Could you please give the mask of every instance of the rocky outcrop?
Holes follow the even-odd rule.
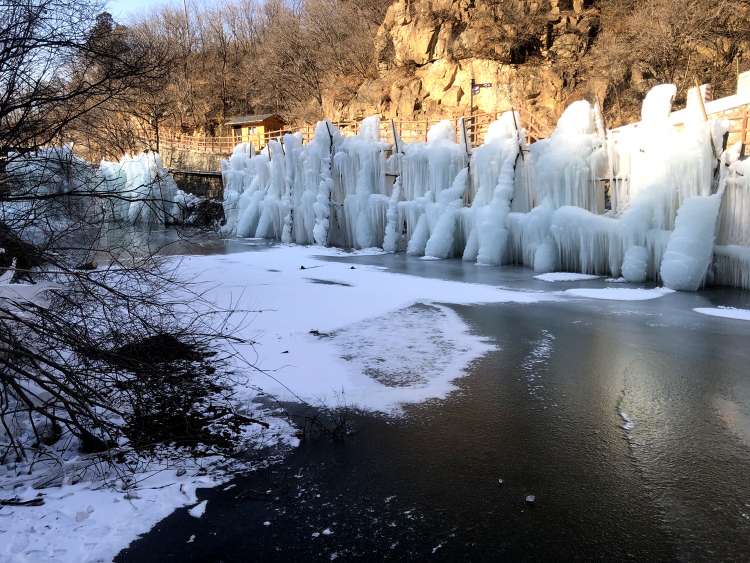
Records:
[[[606,86],[589,82],[583,85],[579,75],[579,63],[590,47],[599,30],[599,10],[592,2],[584,0],[396,0],[389,8],[375,40],[378,78],[364,81],[353,98],[344,102],[327,101],[326,114],[352,119],[372,112],[388,116],[431,117],[457,115],[468,111],[472,100],[471,82],[493,86],[480,89],[473,97],[474,110],[492,112],[515,107],[529,110],[542,120],[553,122],[570,96],[592,95]]]

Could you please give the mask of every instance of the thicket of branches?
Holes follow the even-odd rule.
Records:
[[[610,84],[605,107],[615,121],[626,121],[637,115],[643,96],[648,89],[659,83],[675,83],[678,87],[678,102],[684,102],[685,91],[695,85],[696,80],[700,83],[712,83],[715,97],[733,94],[735,90],[737,72],[750,69],[750,2],[745,0],[608,0],[599,3],[601,10],[601,30],[593,47],[587,73],[593,79],[604,79]]]
[[[202,304],[199,292],[178,278],[155,247],[116,236],[120,231],[106,220],[117,206],[138,202],[161,217],[167,202],[111,189],[88,163],[72,156],[71,151],[48,148],[71,135],[81,122],[113,104],[122,103],[165,77],[163,52],[150,38],[135,40],[111,29],[106,21],[95,17],[102,7],[93,0],[11,0],[0,7],[0,227],[0,463],[60,460],[69,447],[110,456],[164,442],[191,443],[208,439],[217,424],[227,427],[251,421],[234,412],[221,376],[228,356],[217,354],[221,343],[231,339],[224,314]]]
[[[78,138],[90,145],[92,153],[106,155],[110,151],[148,146],[155,148],[157,137],[162,130],[215,134],[228,117],[239,114],[277,112],[292,120],[321,117],[324,99],[333,92],[347,100],[365,79],[376,75],[373,54],[374,34],[383,16],[388,0],[305,0],[300,2],[241,0],[204,4],[187,0],[181,5],[162,7],[123,27],[106,14],[99,16],[95,43],[114,53],[126,48],[145,52],[148,59],[159,61],[165,74],[131,86],[128,91],[86,116],[78,125]]]
[[[373,42],[391,0],[267,0],[230,0],[207,4],[185,0],[181,5],[159,8],[124,27],[103,15],[98,25],[95,45],[132,49],[164,63],[164,76],[143,82],[125,93],[113,104],[81,121],[81,137],[93,143],[100,138],[112,139],[110,144],[100,143],[99,152],[149,146],[154,147],[161,130],[227,134],[219,127],[232,115],[273,112],[282,114],[291,122],[315,120],[345,106],[364,83],[378,74]],[[737,71],[748,69],[750,5],[746,0],[604,0],[583,2],[584,8],[594,10],[599,18],[580,61],[559,60],[544,54],[550,39],[549,7],[546,3],[482,1],[483,7],[496,13],[497,24],[481,30],[486,40],[478,42],[477,52],[454,52],[460,58],[479,57],[498,59],[517,66],[553,65],[562,76],[576,77],[569,87],[571,97],[590,90],[591,83],[607,83],[604,107],[612,123],[635,118],[644,92],[658,82],[675,82],[682,94],[697,80],[715,84],[718,95],[732,92]],[[436,20],[457,17],[449,8],[431,13]],[[559,4],[570,9],[571,2]]]

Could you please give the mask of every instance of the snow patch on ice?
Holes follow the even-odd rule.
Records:
[[[204,500],[199,503],[190,509],[188,512],[190,516],[200,519],[204,514],[206,510],[208,501]]]
[[[731,307],[718,307],[714,308],[694,308],[693,310],[698,313],[705,315],[730,319],[750,321],[750,309],[743,309]]]
[[[597,279],[601,278],[601,276],[595,275],[566,272],[550,272],[552,273],[540,274],[533,277],[537,279],[548,282],[556,282],[577,281]]]
[[[267,392],[292,401],[303,399],[314,404],[353,406],[385,412],[399,412],[401,404],[445,397],[453,388],[451,381],[462,375],[470,363],[494,348],[474,334],[457,314],[444,304],[499,303],[505,302],[532,303],[561,298],[551,293],[506,290],[491,286],[415,277],[363,266],[352,270],[350,264],[323,260],[328,256],[339,256],[337,251],[321,247],[279,246],[260,251],[222,256],[191,256],[182,259],[181,268],[186,276],[209,287],[207,297],[214,307],[231,307],[240,314],[244,310],[256,311],[244,320],[239,334],[257,343],[239,350],[270,376],[256,375],[253,382]],[[349,285],[309,283],[307,270],[298,269],[303,262],[307,268],[315,267],[316,277],[335,280]]]
[[[563,293],[576,297],[595,299],[625,301],[637,301],[655,299],[669,294],[675,291],[667,288],[656,287],[651,289],[639,288],[603,288],[599,289],[577,288],[565,290]]]
[[[623,422],[621,426],[625,431],[630,431],[634,429],[636,424],[634,420],[629,416],[627,412],[623,411],[622,408],[618,409],[618,413]]]
[[[552,354],[555,338],[554,334],[547,330],[542,330],[540,335],[533,343],[533,347],[521,365],[526,381],[529,393],[533,397],[538,399],[541,398],[541,390],[543,389],[542,374],[547,365]]]

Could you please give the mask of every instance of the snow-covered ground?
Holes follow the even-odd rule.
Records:
[[[200,475],[195,468],[185,473],[176,469],[156,469],[136,476],[144,481],[136,489],[125,493],[97,483],[86,482],[49,488],[42,490],[44,503],[40,506],[0,506],[0,560],[10,563],[35,562],[80,562],[109,561],[132,540],[147,531],[177,508],[198,502],[194,491],[199,487],[209,487],[220,483],[222,479],[207,475]],[[35,497],[38,492],[24,485],[10,494],[27,500]],[[10,492],[4,486],[1,490],[4,499]]]
[[[0,500],[12,499],[22,502],[38,500],[44,504],[19,506],[0,504],[0,561],[10,563],[44,562],[81,563],[110,561],[124,548],[178,508],[197,504],[196,489],[218,486],[229,479],[236,468],[217,456],[189,459],[177,455],[158,461],[143,461],[131,475],[125,465],[112,467],[101,464],[93,468],[79,483],[74,476],[76,467],[88,466],[91,462],[83,455],[79,461],[68,461],[64,467],[66,474],[59,485],[38,489],[33,486],[40,476],[35,470],[30,475],[26,464],[0,466]],[[253,428],[254,436],[248,436],[248,442],[259,448],[278,444],[297,445],[293,427],[283,417],[263,416],[264,420],[270,423],[270,429]],[[114,472],[122,471],[123,478],[118,479]],[[262,463],[276,460],[266,459]]]
[[[472,332],[455,312],[443,304],[491,303],[508,302],[529,304],[562,298],[554,293],[515,291],[486,285],[431,279],[387,272],[382,268],[322,260],[315,257],[343,255],[341,251],[319,247],[277,246],[264,251],[235,254],[184,257],[179,269],[192,279],[213,284],[206,297],[217,306],[252,311],[242,318],[240,332],[257,343],[241,352],[260,369],[255,382],[267,392],[286,400],[302,399],[313,404],[332,406],[342,405],[398,414],[401,404],[445,397],[454,387],[451,382],[463,373],[469,364],[494,347]]]

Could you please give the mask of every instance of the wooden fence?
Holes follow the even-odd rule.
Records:
[[[162,144],[166,149],[209,153],[225,156],[230,154],[240,139],[235,137],[219,137],[167,134],[162,139]],[[748,119],[750,112],[750,103],[746,100],[739,100],[736,105],[707,103],[706,107],[708,118],[723,119],[730,121],[728,145],[747,141]],[[394,142],[393,133],[394,126],[400,140],[406,142],[425,141],[430,128],[443,119],[410,120],[382,118],[380,122],[380,138],[386,141]],[[444,118],[452,122],[456,131],[460,133],[460,120],[463,119],[468,138],[473,146],[478,146],[483,142],[490,124],[501,115],[503,110],[489,113],[479,113],[470,115]],[[551,132],[551,128],[541,124],[531,113],[520,109],[520,127],[526,130],[528,143],[547,137]],[[249,139],[257,149],[263,148],[272,140],[280,140],[284,135],[296,131],[290,128],[276,131],[269,131]],[[344,136],[354,136],[360,131],[362,120],[332,122]],[[305,143],[309,142],[314,134],[314,125],[305,125],[298,129]],[[684,126],[684,109],[672,113],[672,121],[676,127]],[[617,131],[638,124],[630,124],[613,130]]]
[[[468,138],[475,147],[483,142],[490,124],[504,112],[509,110],[433,119],[411,120],[380,118],[380,138],[386,141],[394,142],[392,129],[394,126],[400,140],[407,142],[425,141],[430,127],[445,119],[452,122],[456,131],[460,131],[460,120],[463,119]],[[162,137],[161,145],[171,150],[180,150],[229,155],[236,144],[242,140],[238,137],[217,137],[190,135],[167,134]],[[303,142],[308,143],[314,135],[314,125],[307,124],[296,130],[289,128],[276,131],[268,131],[261,135],[250,136],[249,140],[256,149],[263,148],[272,140],[279,140],[286,134],[298,131],[302,134]],[[529,112],[521,110],[519,127],[526,129],[528,143],[546,137],[549,133],[549,129],[540,124]],[[354,136],[360,131],[362,120],[332,122],[344,136]]]

